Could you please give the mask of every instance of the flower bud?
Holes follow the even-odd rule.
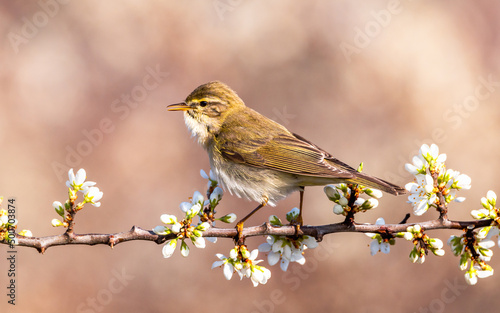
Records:
[[[293,219],[294,220],[299,216],[300,210],[296,207],[291,210],[291,211],[286,214],[286,218],[290,223]]]
[[[381,198],[383,195],[381,191],[377,189],[373,189],[369,188],[365,190],[365,193],[374,198]]]
[[[407,241],[413,240],[413,234],[410,232],[405,232],[404,235],[404,239],[409,240]]]
[[[334,185],[328,185],[324,187],[324,191],[328,198],[332,201],[333,201],[337,200],[340,196],[340,195],[337,189]]]
[[[64,208],[62,204],[58,201],[54,201],[53,204],[53,206],[58,215],[61,215],[59,216],[64,217]]]
[[[172,256],[175,250],[177,243],[177,239],[174,239],[167,242],[162,249],[162,253],[164,257],[164,258],[168,258]]]
[[[344,209],[341,205],[337,204],[335,204],[333,208],[333,213],[338,215],[342,215],[344,213]]]
[[[63,226],[64,225],[63,222],[62,222],[58,219],[52,219],[51,223],[53,227]]]
[[[190,251],[188,246],[183,239],[181,243],[181,249],[180,247],[181,254],[183,257],[187,257],[188,256]]]
[[[198,191],[195,191],[192,198],[192,202],[193,204],[197,204],[198,203],[203,204],[204,200],[204,198],[202,194]]]
[[[204,222],[202,223],[197,226],[196,227],[197,230],[202,231],[206,231],[210,226],[211,225],[207,222]]]
[[[487,193],[487,199],[489,203],[490,203],[492,207],[495,207],[496,205],[496,201],[497,197],[495,193],[491,190],[490,189]]]
[[[26,237],[33,237],[33,235],[31,231],[29,230],[21,230],[19,233],[19,235]]]
[[[216,187],[210,196],[210,202],[214,202],[218,203],[221,199],[223,195],[223,191],[222,188],[218,187]]]
[[[160,218],[160,219],[163,223],[168,225],[177,223],[177,219],[175,215],[166,214],[162,214]]]
[[[233,223],[236,219],[237,218],[236,214],[232,213],[231,213],[229,214],[228,214],[220,218],[220,222],[221,221],[225,223]]]

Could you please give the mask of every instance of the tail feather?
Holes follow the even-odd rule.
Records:
[[[395,195],[402,195],[408,192],[406,189],[381,179],[361,173],[357,173],[356,178],[350,180],[350,182],[381,190],[389,193]]]

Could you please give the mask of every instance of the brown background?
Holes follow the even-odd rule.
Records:
[[[49,224],[54,217],[53,200],[66,201],[65,173],[69,167],[86,168],[89,180],[96,181],[104,194],[101,208],[88,207],[78,214],[76,230],[80,233],[125,231],[134,225],[153,229],[162,213],[179,214],[178,204],[198,190],[204,193],[205,181],[198,175],[200,168],[208,169],[207,154],[190,139],[180,113],[167,113],[165,106],[183,100],[196,86],[211,80],[222,80],[234,88],[249,106],[281,123],[354,166],[363,161],[367,172],[403,185],[412,178],[402,169],[421,144],[436,142],[448,156],[448,166],[471,176],[473,189],[461,193],[468,198],[464,205],[453,204],[450,216],[455,219],[470,219],[469,210],[480,208],[479,200],[490,189],[500,192],[497,180],[500,82],[500,4],[488,1],[367,1],[363,3],[348,1],[310,1],[291,4],[286,1],[236,1],[214,0],[190,4],[131,1],[93,1],[60,3],[44,0],[39,2],[3,1],[0,7],[0,176],[0,195],[17,198],[19,229],[30,228],[37,237],[61,233]],[[7,282],[7,252],[0,250],[1,312],[155,312],[187,310],[213,312],[333,311],[346,312],[450,312],[491,311],[498,302],[498,274],[467,288],[457,262],[448,248],[444,257],[429,256],[423,266],[409,263],[410,243],[400,240],[389,255],[369,256],[368,238],[360,234],[338,234],[327,237],[316,252],[308,250],[306,266],[292,265],[286,274],[275,265],[269,284],[254,289],[249,280],[225,280],[220,269],[209,270],[217,252],[227,254],[233,243],[225,239],[202,250],[193,249],[188,259],[177,253],[169,260],[162,259],[161,246],[147,242],[126,243],[111,249],[105,246],[72,246],[51,248],[42,256],[33,249],[19,248],[17,264],[17,307],[7,306],[4,293]],[[305,218],[308,225],[339,222],[321,188],[310,188],[305,195]],[[399,222],[410,209],[405,198],[386,196],[378,209],[358,216],[359,222],[373,222],[382,215],[389,224]],[[222,214],[236,212],[240,217],[255,204],[226,195],[218,211]],[[272,211],[281,217],[299,202],[295,194],[274,209],[269,208],[247,222],[249,226],[262,223]],[[139,93],[150,68],[169,73],[143,94]],[[89,147],[85,132],[95,133],[103,118],[111,129]],[[488,77],[495,82],[490,92],[483,88],[481,100],[474,102],[475,89]],[[121,98],[130,94],[136,99],[129,108]],[[453,230],[432,233],[446,241]],[[124,272],[128,278],[121,283],[115,279],[115,272]],[[436,218],[436,212],[430,212],[414,221]],[[80,159],[71,159],[68,152],[80,149]],[[248,240],[250,248],[256,248],[263,240]],[[491,264],[498,270],[500,263],[496,254]],[[351,55],[342,51],[349,44]]]

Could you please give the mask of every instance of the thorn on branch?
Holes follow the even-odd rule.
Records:
[[[312,236],[318,241],[316,242],[321,242],[323,239],[324,234],[321,231],[320,233],[316,227],[313,231],[313,232]]]
[[[410,213],[407,213],[404,218],[399,224],[406,224],[408,220],[411,216]]]

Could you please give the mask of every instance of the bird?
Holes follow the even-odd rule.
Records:
[[[303,137],[290,131],[282,125],[246,106],[242,99],[227,85],[219,81],[212,81],[201,85],[192,91],[183,102],[167,106],[168,111],[183,111],[185,123],[192,135],[207,152],[212,170],[223,188],[236,196],[257,202],[259,205],[236,224],[237,232],[241,234],[244,222],[252,215],[266,205],[275,206],[277,202],[296,191],[300,192],[299,222],[302,226],[302,209],[304,188],[310,186],[321,186],[340,183],[357,184],[376,189],[395,195],[407,193],[405,189],[382,179],[362,173],[336,158],[326,151]]]

